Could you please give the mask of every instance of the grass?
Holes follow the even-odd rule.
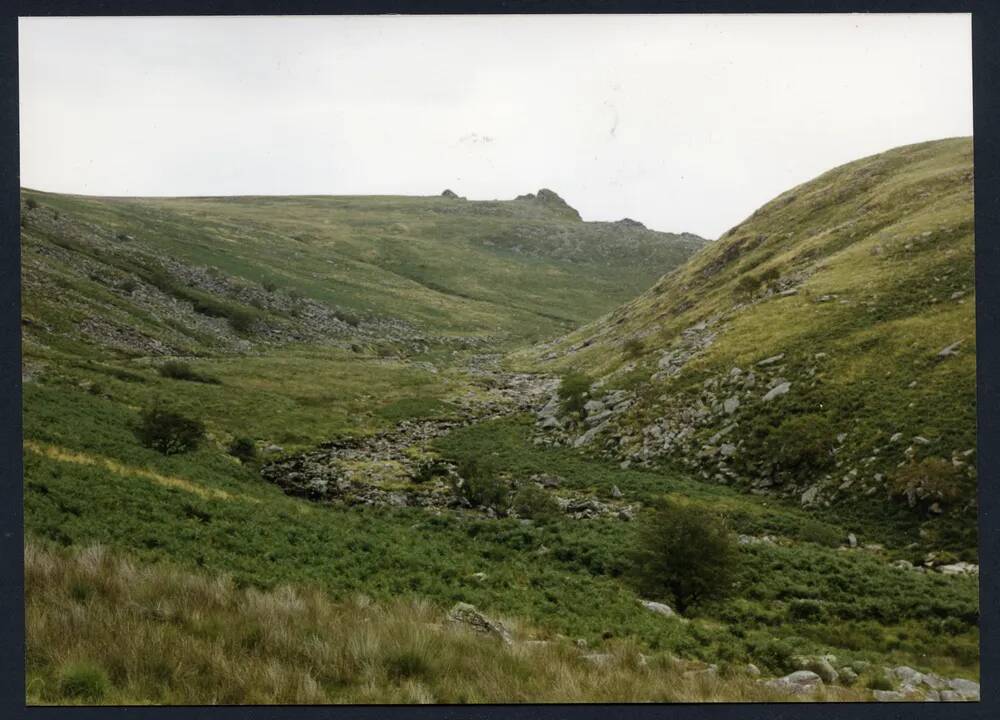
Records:
[[[610,658],[599,666],[582,659],[580,650],[567,640],[526,644],[537,632],[532,626],[508,619],[517,640],[511,647],[447,623],[442,609],[421,601],[374,602],[361,594],[336,603],[321,591],[305,586],[284,585],[268,591],[240,587],[228,577],[187,572],[168,565],[145,566],[95,545],[73,551],[54,551],[30,542],[25,549],[28,643],[28,704],[237,704],[408,703],[770,701],[791,699],[760,686],[734,668],[715,678],[684,676],[687,666],[660,652],[641,661],[637,647],[625,641],[605,648]],[[800,700],[861,700],[862,693],[836,688]]]
[[[925,502],[912,510],[888,496],[886,479],[896,472],[911,437],[933,439],[929,447],[916,447],[917,459],[936,457],[947,461],[976,447],[972,144],[966,137],[903,147],[837,168],[776,198],[633,301],[543,349],[517,353],[514,363],[534,369],[577,370],[604,379],[609,387],[627,387],[637,392],[639,401],[622,423],[620,433],[634,437],[621,448],[622,455],[637,450],[642,428],[703,401],[712,404],[705,385],[737,368],[748,371],[764,358],[783,354],[781,375],[792,382],[791,393],[771,403],[744,398],[739,410],[696,427],[695,444],[708,445],[712,436],[731,421],[739,424],[726,440],[739,446],[732,467],[745,481],[768,475],[773,454],[766,440],[784,419],[795,416],[819,417],[831,426],[830,440],[844,433],[835,471],[786,473],[780,479],[798,493],[817,482],[832,503],[852,507],[858,520],[887,522],[923,548],[945,548],[973,561],[977,552],[974,462],[967,464],[956,481],[958,498],[936,517]],[[715,341],[674,377],[653,380],[661,354],[681,341],[683,330],[717,317]],[[764,277],[786,280],[798,289],[793,295],[761,295]],[[960,340],[959,354],[942,360],[938,352]],[[851,469],[859,472],[856,483],[842,490],[838,487]],[[897,432],[905,439],[897,448],[888,441]]]

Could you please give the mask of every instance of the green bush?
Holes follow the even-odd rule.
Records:
[[[793,620],[800,621],[808,621],[813,622],[821,620],[824,616],[824,607],[816,600],[806,599],[808,600],[793,600],[790,604],[788,610],[789,617]]]
[[[770,461],[780,470],[790,472],[797,475],[823,470],[833,464],[834,432],[830,423],[824,416],[810,413],[785,418],[780,424],[769,431],[764,443],[764,449]]]
[[[110,684],[108,677],[104,670],[94,663],[87,661],[69,663],[61,671],[59,675],[59,689],[63,696],[90,702],[98,702],[107,694]]]
[[[485,508],[489,507],[502,512],[508,509],[510,492],[506,483],[500,478],[494,462],[488,458],[466,458],[460,462],[457,468],[457,472],[461,480],[458,490],[460,495],[466,499],[471,505]]]
[[[178,413],[154,406],[142,413],[137,432],[140,441],[146,446],[167,455],[188,452],[196,449],[205,435],[204,425],[200,421],[188,418]]]
[[[949,462],[941,458],[929,457],[917,462],[911,462],[896,471],[890,479],[890,488],[893,495],[907,498],[911,506],[920,501],[949,503],[964,497],[962,472]]]
[[[560,509],[556,501],[549,492],[533,483],[527,483],[518,489],[513,498],[511,505],[512,509],[519,517],[540,520],[551,519],[559,514]]]
[[[561,404],[561,408],[564,413],[578,413],[582,415],[584,411],[584,406],[587,401],[592,382],[591,378],[584,374],[576,371],[569,371],[562,376],[557,393]]]
[[[37,201],[31,198],[26,200],[26,206],[29,211],[37,209],[39,205]]]
[[[680,612],[701,601],[724,597],[731,589],[737,565],[738,551],[734,536],[723,519],[710,511],[700,507],[667,502],[646,517],[639,527],[637,545],[631,556],[631,573],[634,581],[640,591],[653,596],[669,595]]]
[[[623,352],[627,358],[635,359],[641,356],[645,348],[644,342],[637,338],[630,338],[623,344]]]
[[[228,453],[232,456],[238,458],[241,462],[248,463],[257,460],[257,450],[255,442],[251,438],[245,437],[238,437],[233,439],[228,448]]]
[[[220,384],[220,381],[216,378],[200,374],[192,369],[189,365],[180,361],[169,361],[157,367],[160,375],[167,378],[195,382],[199,382],[209,384]]]

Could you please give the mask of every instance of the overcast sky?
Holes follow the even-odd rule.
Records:
[[[21,185],[50,191],[102,195],[347,194],[437,194],[447,187],[472,199],[504,199],[549,186],[590,220],[638,219],[653,228],[716,237],[778,193],[843,162],[908,143],[972,133],[971,44],[969,15],[808,15],[644,16],[289,17],[255,18],[31,18],[20,22]]]

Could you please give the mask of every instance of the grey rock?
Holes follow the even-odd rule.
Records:
[[[800,502],[802,506],[808,506],[813,504],[816,502],[820,489],[818,485],[814,485],[803,492],[800,498]]]
[[[612,498],[619,499],[623,496],[620,490],[617,485],[613,485],[610,493]]]
[[[669,606],[659,602],[644,600],[640,600],[640,604],[647,609],[658,614],[668,617],[676,617],[676,613]]]
[[[782,353],[777,355],[769,357],[756,363],[759,366],[767,366],[781,361],[784,357],[784,353]]]
[[[963,562],[956,563],[938,566],[936,570],[941,573],[948,575],[979,575],[979,566],[975,564]]]
[[[733,455],[736,451],[736,446],[731,443],[723,443],[719,450],[719,454],[723,457],[729,457]]]
[[[598,400],[592,400],[587,401],[584,406],[584,410],[585,410],[587,414],[594,414],[602,412],[606,409],[604,403]]]
[[[854,533],[849,533],[847,537],[848,545],[852,548],[856,548],[858,543],[857,544],[857,539]]]
[[[764,683],[767,687],[792,694],[810,694],[822,688],[824,683],[821,678],[814,672],[806,670],[800,670],[782,677],[771,680]]]
[[[771,389],[763,396],[762,400],[767,402],[777,397],[787,394],[790,391],[791,383],[787,381],[777,385]]]
[[[748,675],[755,676],[760,676],[761,672],[759,668],[753,663],[748,663],[745,668]]]
[[[510,631],[501,623],[488,617],[479,611],[472,605],[460,601],[448,612],[448,619],[451,623],[467,627],[477,632],[496,637],[508,645],[512,644],[512,637]]]
[[[893,443],[897,442],[902,439],[904,433],[900,432],[896,432],[890,437],[889,442]]]
[[[980,684],[970,680],[959,678],[953,678],[948,681],[948,685],[951,690],[958,693],[964,700],[973,700],[978,701],[980,698]]]
[[[902,701],[906,699],[903,693],[896,691],[892,691],[874,690],[873,693],[874,699],[879,702],[895,702]]]
[[[942,359],[957,355],[959,346],[965,341],[963,340],[958,340],[939,351],[936,356],[937,358]]]
[[[729,398],[724,401],[723,406],[725,413],[730,414],[734,412],[738,409],[740,405],[740,400],[734,396]]]

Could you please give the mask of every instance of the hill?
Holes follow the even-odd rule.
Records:
[[[628,464],[678,464],[708,481],[791,498],[804,506],[839,510],[895,522],[908,542],[974,556],[976,542],[974,266],[972,139],[958,138],[902,147],[836,168],[775,198],[632,301],[567,336],[518,356],[529,367],[584,372],[593,379],[586,419],[555,417],[554,402],[545,414],[552,439],[597,449]]]
[[[527,201],[469,202],[453,197],[262,197],[157,199],[97,198],[49,194],[25,190],[22,220],[26,334],[28,342],[63,345],[72,337],[135,355],[174,355],[243,351],[255,346],[309,341],[350,345],[358,340],[408,342],[410,351],[426,342],[506,344],[561,333],[637,294],[662,272],[676,266],[705,243],[700,237],[655,232],[629,224],[586,223],[553,192],[545,191]]]

